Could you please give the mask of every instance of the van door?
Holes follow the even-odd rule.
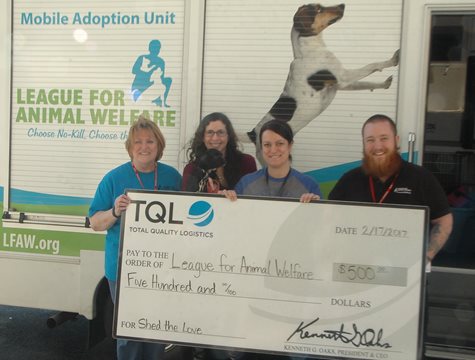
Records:
[[[403,144],[413,156],[413,160],[427,168],[438,178],[446,193],[454,215],[454,228],[449,240],[433,261],[432,272],[428,275],[427,310],[426,355],[434,358],[455,359],[475,359],[475,255],[475,49],[475,5],[465,0],[454,5],[421,0],[415,2],[405,2],[403,38],[400,97],[398,112],[398,126],[403,138],[411,134],[407,139],[415,140],[415,145]]]

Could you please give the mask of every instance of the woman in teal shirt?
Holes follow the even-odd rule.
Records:
[[[107,231],[105,251],[105,275],[108,280],[112,298],[115,302],[115,295],[117,276],[117,268],[119,252],[120,217],[130,202],[130,198],[123,192],[128,189],[167,190],[179,191],[181,187],[181,176],[176,169],[160,162],[165,146],[165,138],[156,124],[142,115],[138,120],[131,127],[125,144],[131,160],[117,167],[106,174],[99,184],[89,210],[89,218],[92,229],[99,231]],[[119,360],[151,359],[155,360],[164,358],[164,345],[162,344],[132,341],[117,339],[117,354]]]

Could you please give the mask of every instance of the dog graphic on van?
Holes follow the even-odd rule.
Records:
[[[284,88],[279,98],[276,102],[255,127],[240,140],[247,142],[252,141],[256,146],[256,156],[262,165],[262,160],[258,135],[263,124],[270,120],[275,119],[288,122],[291,126],[295,134],[324,111],[331,103],[338,90],[364,90],[385,89],[389,88],[392,82],[392,75],[382,82],[360,81],[375,72],[391,67],[397,66],[399,62],[399,50],[388,60],[380,62],[371,63],[359,69],[345,69],[337,58],[325,45],[323,38],[323,32],[326,28],[340,20],[343,16],[345,8],[344,4],[329,7],[325,7],[319,4],[308,4],[299,7],[294,16],[291,37],[294,58],[291,64]]]
[[[150,53],[138,56],[132,68],[132,74],[134,75],[134,79],[131,88],[132,99],[136,102],[146,93],[150,94],[150,97],[153,98],[152,103],[161,107],[169,107],[167,100],[168,95],[172,82],[172,77],[165,77],[165,60],[160,56],[161,44],[160,40],[154,39],[149,42],[149,52]]]

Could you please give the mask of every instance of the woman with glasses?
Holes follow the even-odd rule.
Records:
[[[233,189],[242,176],[256,171],[256,163],[254,158],[247,154],[242,153],[238,148],[238,142],[237,137],[230,120],[225,114],[218,112],[214,112],[204,117],[200,123],[191,142],[188,151],[189,162],[185,167],[183,174],[182,190],[191,191],[217,192],[224,189]],[[216,154],[222,154],[222,159],[216,159]],[[206,180],[203,187],[203,179]]]
[[[182,189],[186,191],[216,193],[220,190],[233,189],[242,176],[256,171],[256,162],[252,156],[242,153],[238,148],[237,136],[229,119],[224,113],[217,112],[206,115],[201,121],[187,151],[190,162],[185,166],[183,173]],[[195,359],[241,359],[246,355],[241,352],[194,348]]]

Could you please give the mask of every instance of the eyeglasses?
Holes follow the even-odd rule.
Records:
[[[220,138],[224,137],[228,134],[227,133],[225,130],[221,129],[216,131],[211,130],[207,130],[205,133],[205,136],[211,138],[215,135]]]

